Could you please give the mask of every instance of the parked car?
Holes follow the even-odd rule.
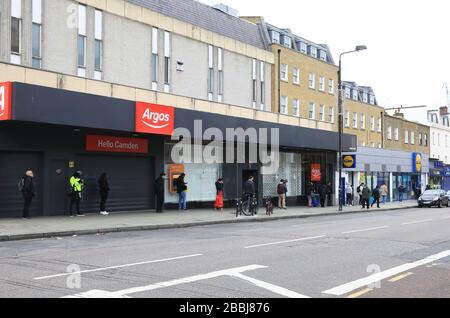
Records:
[[[440,208],[443,206],[449,207],[449,196],[446,191],[442,190],[426,190],[418,199],[418,204],[419,208],[421,208],[425,206],[432,207],[432,206],[436,206]]]

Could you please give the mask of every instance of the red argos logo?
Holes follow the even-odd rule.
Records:
[[[0,121],[5,120],[10,120],[11,118],[11,97],[12,85],[9,81],[5,83],[0,83]]]
[[[173,132],[174,128],[174,108],[172,107],[160,105],[146,103],[140,102],[136,102],[136,119],[135,128],[136,132],[153,134],[166,135],[171,136]]]

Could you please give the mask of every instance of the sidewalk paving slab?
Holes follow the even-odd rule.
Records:
[[[417,203],[413,201],[406,201],[402,203],[397,202],[385,204],[381,208],[363,209],[359,206],[351,207],[344,207],[344,211],[339,212],[337,207],[316,208],[300,207],[294,207],[283,210],[275,209],[272,216],[265,216],[265,209],[260,209],[257,216],[249,217],[241,216],[236,218],[234,209],[228,209],[221,212],[212,210],[192,210],[184,212],[170,210],[163,213],[154,213],[154,211],[144,211],[111,213],[108,217],[97,214],[88,214],[84,217],[71,218],[66,216],[41,217],[30,219],[0,219],[0,241],[10,241],[86,235],[138,231],[182,228],[200,226],[254,222],[263,222],[301,218],[320,217],[358,213],[371,213],[395,210],[403,210],[417,207]]]

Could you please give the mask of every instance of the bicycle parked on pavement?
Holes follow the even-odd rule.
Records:
[[[242,197],[237,199],[236,210],[236,217],[240,216],[243,214],[246,216],[253,216],[257,214],[258,205],[256,197],[252,195],[244,195],[243,199]]]

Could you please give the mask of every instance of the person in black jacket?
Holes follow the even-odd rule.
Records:
[[[322,208],[325,207],[325,204],[327,196],[328,190],[328,186],[326,184],[322,184],[319,189],[320,203]]]
[[[378,184],[372,192],[372,195],[374,200],[371,205],[372,208],[374,204],[377,203],[377,208],[380,208],[380,191],[378,186]]]
[[[32,171],[27,171],[25,175],[22,179],[22,188],[21,192],[24,199],[23,218],[29,219],[29,209],[32,201],[35,196],[35,189],[34,185],[33,180],[34,175]]]
[[[107,174],[103,172],[98,180],[99,189],[101,201],[100,206],[100,214],[103,215],[107,215],[109,214],[106,210],[105,206],[107,201],[110,189],[109,184],[107,178]]]
[[[223,211],[224,205],[224,199],[223,195],[224,187],[224,180],[221,178],[220,178],[216,181],[215,185],[216,189],[216,196],[215,209],[218,210]]]
[[[186,176],[183,172],[178,179],[177,179],[176,185],[177,183],[177,192],[179,196],[179,210],[182,210],[187,211],[186,196],[187,184],[185,181],[185,176]]]
[[[161,173],[159,177],[155,180],[155,184],[156,204],[156,211],[157,213],[161,213],[163,212],[164,198],[164,178],[166,175],[165,173]]]

